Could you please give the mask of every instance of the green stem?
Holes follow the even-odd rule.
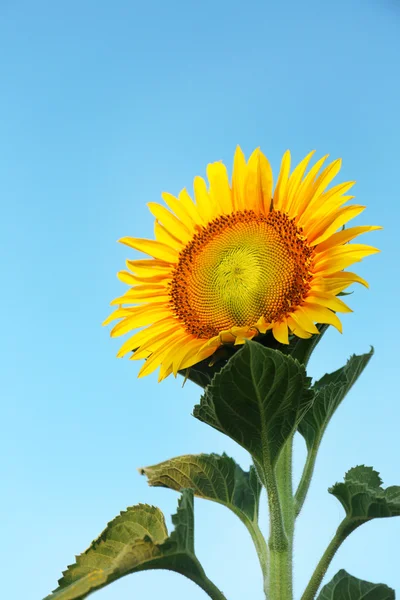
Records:
[[[268,557],[269,553],[267,544],[263,535],[257,524],[251,523],[251,526],[247,526],[251,536],[256,549],[260,564],[263,576],[264,582],[266,582],[268,578]]]
[[[269,549],[264,536],[261,531],[258,524],[258,510],[257,512],[256,521],[251,521],[245,522],[247,528],[251,536],[257,552],[263,576],[264,589],[266,597],[268,597],[268,588],[269,566]],[[253,461],[258,478],[262,486],[266,487],[264,474],[261,466],[255,459]],[[238,514],[241,519],[243,517]]]
[[[314,600],[314,599],[329,566],[335,554],[340,546],[350,533],[356,529],[361,522],[357,523],[352,523],[345,518],[339,526],[335,535],[326,549],[317,566],[300,600]]]
[[[292,452],[293,438],[291,437],[285,445],[279,458],[276,470],[277,484],[285,534],[286,534],[287,546],[284,551],[277,552],[271,551],[270,558],[270,583],[269,590],[271,600],[292,600],[293,594],[293,550],[294,518],[295,520],[292,484]]]
[[[279,458],[276,470],[278,486],[283,516],[284,525],[286,534],[290,543],[293,543],[294,523],[294,505],[293,496],[292,473],[292,455],[293,439],[291,436],[284,447]]]
[[[188,577],[207,593],[209,597],[213,600],[227,600],[226,597],[217,587],[206,575],[199,562],[199,565],[202,572],[201,576],[195,576],[197,575],[190,576],[185,573],[181,573]]]
[[[289,595],[289,588],[288,581],[292,575],[289,572],[289,546],[288,539],[285,532],[283,522],[283,517],[278,488],[274,472],[271,470],[266,479],[266,485],[268,497],[270,521],[269,552],[269,573],[267,585],[268,592],[266,597],[270,600],[291,600],[291,595]]]
[[[270,532],[268,543],[269,550],[278,553],[287,551],[288,547],[288,542],[284,527],[282,510],[276,478],[272,467],[265,470],[265,486],[267,491],[269,510]]]
[[[265,595],[268,600],[286,600],[288,596],[283,595],[282,582],[281,576],[288,551],[288,541],[284,530],[283,517],[279,495],[278,487],[274,469],[271,465],[262,465],[254,460],[255,467],[261,482],[267,490],[270,532],[268,543],[268,557],[269,561],[267,578],[264,582]]]
[[[295,518],[299,515],[307,495],[311,481],[314,470],[319,447],[319,440],[309,449],[305,465],[303,471],[302,476],[300,481],[296,492],[294,501],[295,511]]]

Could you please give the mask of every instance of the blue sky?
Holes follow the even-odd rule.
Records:
[[[228,451],[246,468],[250,461],[245,451],[190,416],[200,389],[171,378],[159,386],[155,375],[137,380],[138,365],[114,358],[120,340],[111,340],[101,323],[109,311],[108,302],[124,288],[114,276],[130,253],[115,242],[120,236],[152,237],[152,218],[144,203],[159,200],[161,191],[176,193],[204,171],[208,162],[221,159],[229,165],[238,142],[247,154],[260,145],[277,171],[283,151],[289,147],[296,162],[310,150],[344,159],[341,180],[356,179],[357,201],[368,206],[357,223],[384,225],[385,230],[363,238],[383,249],[356,270],[370,281],[371,290],[357,289],[349,302],[356,312],[344,316],[344,335],[329,331],[309,367],[315,378],[342,365],[352,352],[361,353],[375,345],[376,356],[333,420],[322,446],[311,491],[297,527],[295,587],[297,599],[343,514],[339,503],[325,491],[351,467],[361,462],[379,469],[386,485],[400,484],[398,432],[400,413],[395,375],[398,350],[398,197],[400,85],[396,74],[400,58],[400,10],[394,1],[281,2],[224,0],[146,2],[89,0],[68,2],[3,0],[0,6],[0,153],[2,309],[1,381],[2,387],[1,453],[2,595],[9,600],[38,600],[53,590],[61,573],[122,508],[142,501],[159,505],[168,517],[176,508],[175,492],[149,488],[135,468],[185,453]],[[196,501],[197,550],[207,572],[231,600],[262,599],[261,577],[249,536],[233,515],[218,505]],[[399,551],[400,519],[369,522],[352,535],[334,559],[328,578],[342,567],[358,577],[385,582],[400,591],[400,575],[392,556]],[[97,600],[172,598],[204,599],[204,593],[188,580],[166,571],[130,576],[97,593]],[[298,440],[295,475],[298,479],[305,448]]]

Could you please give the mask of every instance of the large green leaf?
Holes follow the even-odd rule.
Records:
[[[228,507],[243,519],[256,523],[258,519],[258,510],[261,485],[253,466],[249,472],[244,471],[233,459],[224,454],[220,456],[216,454],[200,454],[198,455],[186,455],[174,458],[155,465],[138,469],[142,475],[146,475],[150,486],[165,487],[179,491],[185,488],[191,488],[196,496],[218,502]]]
[[[311,408],[304,416],[299,424],[298,429],[305,439],[308,449],[318,447],[323,435],[330,420],[336,410],[348,392],[365,368],[373,354],[373,348],[369,353],[361,355],[354,355],[350,358],[345,366],[332,373],[325,375],[314,384],[313,388],[315,392],[314,402]]]
[[[392,486],[385,489],[381,487],[382,481],[379,475],[372,467],[367,467],[362,465],[350,469],[346,474],[343,483],[337,483],[328,490],[333,495],[340,501],[346,512],[346,517],[348,522],[356,524],[361,524],[372,519],[385,517],[400,516],[400,486]]]
[[[165,487],[179,491],[185,488],[191,488],[196,496],[217,502],[227,507],[238,516],[247,528],[256,546],[262,569],[265,570],[267,552],[266,543],[258,525],[258,514],[261,485],[253,465],[247,473],[231,458],[224,454],[220,456],[216,454],[201,454],[199,455],[186,455],[168,460],[156,465],[139,469],[140,473],[147,476],[149,485]]]
[[[267,349],[256,342],[248,341],[215,376],[202,397],[199,405],[194,407],[194,416],[204,422],[221,431],[242,445],[259,464],[274,466],[285,443],[295,430],[299,421],[309,407],[312,400],[312,393],[309,389],[310,382],[306,375],[304,365],[277,350]]]
[[[394,590],[383,584],[376,584],[364,581],[350,575],[344,570],[340,570],[328,584],[323,587],[318,597],[318,600],[395,600],[395,594]]]
[[[200,585],[204,589],[211,584],[207,579],[201,566],[194,553],[193,491],[184,490],[180,499],[177,512],[172,518],[175,529],[169,536],[165,523],[164,516],[158,508],[140,504],[129,508],[114,519],[84,553],[77,557],[76,563],[68,567],[59,581],[59,587],[44,600],[81,600],[94,591],[127,574],[150,569],[166,569],[175,571],[186,576]],[[214,598],[224,598],[221,593]]]

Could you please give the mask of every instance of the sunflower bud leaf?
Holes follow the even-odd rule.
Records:
[[[322,588],[317,600],[342,600],[346,598],[353,600],[363,600],[367,598],[370,600],[395,600],[395,594],[394,590],[383,584],[376,584],[361,580],[351,575],[342,569],[335,575],[331,581]]]
[[[194,413],[195,417],[229,436],[247,450],[257,462],[267,467],[274,467],[285,443],[293,433],[304,414],[309,409],[313,395],[309,388],[310,381],[306,374],[304,365],[279,351],[264,347],[256,342],[248,341],[214,377],[201,399],[200,404],[195,406]]]
[[[207,578],[194,552],[194,535],[193,494],[192,490],[184,490],[179,501],[177,513],[171,518],[176,528],[169,536],[163,514],[157,507],[140,504],[128,508],[108,524],[106,528],[84,553],[77,557],[75,564],[69,566],[59,581],[59,587],[44,600],[81,600],[94,591],[128,574],[151,569],[168,569],[179,573],[198,583],[205,591],[211,586],[216,589]],[[219,592],[221,600],[223,595]]]

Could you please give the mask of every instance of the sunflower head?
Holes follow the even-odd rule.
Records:
[[[366,281],[346,268],[378,250],[370,246],[350,242],[362,233],[381,228],[376,226],[343,227],[364,210],[364,206],[346,204],[354,196],[346,195],[355,182],[347,182],[327,188],[340,170],[341,160],[336,160],[324,167],[327,155],[307,170],[313,151],[290,173],[290,152],[284,154],[275,190],[270,163],[258,149],[246,161],[241,149],[236,149],[231,183],[225,167],[221,162],[209,164],[207,170],[209,185],[200,176],[194,179],[194,202],[185,189],[176,197],[166,193],[162,194],[166,207],[156,203],[147,204],[155,219],[155,240],[126,237],[119,241],[151,257],[127,262],[127,269],[118,273],[119,279],[130,286],[126,293],[112,302],[117,308],[104,323],[119,320],[110,333],[119,336],[139,329],[125,341],[118,353],[119,358],[131,352],[131,360],[146,359],[138,376],[146,375],[160,367],[159,380],[208,359],[212,364],[221,352],[229,356],[236,347],[247,340],[267,335],[281,344],[288,344],[291,336],[305,339],[319,333],[316,324],[329,324],[342,331],[341,322],[336,313],[352,311],[337,295],[355,282],[368,286]]]

